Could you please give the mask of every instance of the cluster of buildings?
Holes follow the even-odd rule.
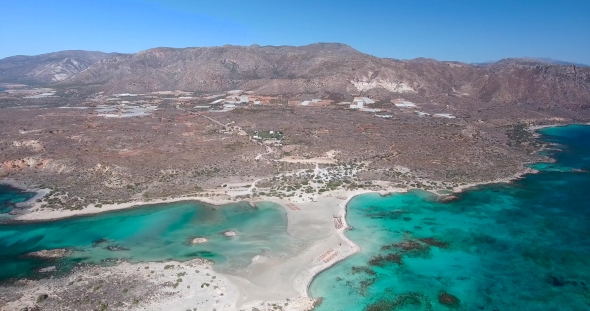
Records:
[[[278,147],[282,146],[281,142],[284,136],[284,132],[271,130],[269,131],[255,131],[251,133],[251,139],[260,142],[264,143],[262,144],[270,145]]]
[[[210,109],[210,111],[221,111],[219,112],[229,111],[239,107],[243,105],[254,105],[269,104],[271,100],[276,100],[276,97],[264,96],[253,95],[253,92],[245,92],[241,90],[233,90],[223,94],[216,94],[203,98],[207,100],[216,99],[206,104],[202,104],[194,106],[195,109]],[[220,109],[215,109],[219,107]]]
[[[318,99],[310,99],[312,100],[296,101],[297,100],[288,101],[288,105],[291,106],[298,106],[315,107],[319,107],[331,105],[333,101],[332,100]]]
[[[392,100],[392,102],[397,108],[404,109],[417,109],[418,107],[417,105],[411,102],[400,99],[396,99],[398,100]],[[453,115],[448,113],[439,113],[431,114],[426,112],[420,111],[415,111],[419,116],[424,117],[429,117],[429,116],[441,118],[446,118],[453,119],[457,117]]]
[[[215,94],[199,97],[194,97],[194,93],[179,91],[164,91],[154,92],[147,94],[134,94],[126,93],[113,95],[109,98],[102,98],[109,102],[114,102],[118,104],[137,105],[146,110],[154,109],[150,105],[156,105],[165,101],[170,101],[187,104],[195,103],[194,109],[204,110],[212,112],[227,112],[242,106],[249,105],[284,104],[291,106],[316,107],[328,106],[334,103],[332,100],[322,99],[298,100],[281,100],[277,97],[255,95],[252,91],[234,90],[223,93]],[[365,112],[374,113],[376,117],[387,119],[393,118],[392,114],[377,114],[385,110],[375,107],[371,107],[372,104],[377,104],[375,100],[368,97],[361,96],[357,96],[350,102],[340,102],[338,105],[348,106],[349,109]],[[454,115],[447,113],[437,113],[433,114],[417,110],[420,108],[415,103],[402,99],[395,99],[390,101],[395,107],[401,110],[412,110],[421,117],[456,118]]]
[[[376,102],[375,101],[367,97],[355,97],[352,103],[350,103],[349,108],[352,109],[365,109],[365,105],[373,104]]]

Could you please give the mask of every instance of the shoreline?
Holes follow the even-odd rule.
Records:
[[[154,199],[149,201],[135,200],[129,202],[121,203],[105,204],[100,207],[96,207],[93,203],[80,210],[53,210],[45,209],[40,206],[43,202],[35,202],[27,209],[38,209],[34,211],[28,213],[21,214],[12,219],[13,222],[37,222],[50,221],[77,217],[94,215],[107,212],[122,210],[146,206],[187,201],[195,201],[200,203],[218,206],[228,204],[241,202],[242,201],[224,200],[212,200],[211,198],[199,196],[192,196],[188,197],[181,197]],[[44,193],[41,197],[45,195]],[[45,190],[49,189],[41,189]]]
[[[325,224],[328,233],[324,239],[317,240],[302,251],[289,260],[271,265],[272,270],[276,273],[290,274],[292,282],[277,286],[284,290],[293,289],[297,295],[288,297],[279,296],[279,299],[241,299],[242,296],[253,297],[265,297],[258,292],[264,291],[262,287],[246,277],[226,274],[216,271],[217,275],[224,277],[240,293],[232,303],[236,308],[260,306],[264,303],[282,301],[286,299],[291,299],[291,307],[298,307],[294,309],[289,308],[285,310],[311,310],[316,300],[310,296],[309,290],[312,282],[321,273],[327,270],[336,264],[361,251],[361,247],[348,238],[344,232],[350,227],[346,220],[348,202],[357,196],[369,193],[377,193],[384,195],[407,192],[413,189],[391,187],[381,189],[341,190],[329,191],[317,196],[313,202],[299,202],[295,203],[303,210],[312,212],[303,219],[314,218],[313,209],[340,218],[342,224],[340,228],[335,228],[330,218]],[[193,196],[191,197],[181,197],[152,200],[148,202],[139,200],[120,204],[110,204],[99,208],[92,206],[82,210],[64,211],[41,210],[27,214],[17,216],[14,222],[36,222],[51,221],[67,218],[91,215],[107,212],[157,204],[192,201],[218,206],[240,202],[229,200],[216,200],[205,197]],[[500,183],[509,183],[520,178],[524,175],[536,172],[527,168],[520,172],[505,178],[484,182],[471,183],[461,186],[455,187],[449,195],[456,194],[481,185]],[[294,202],[288,198],[265,197],[254,200],[241,200],[250,203],[267,201],[279,204],[287,214],[288,230],[291,231],[297,224],[292,221],[296,212],[286,207]],[[319,260],[321,252],[325,252],[330,250],[328,263]],[[436,195],[445,196],[437,193],[439,189],[427,191]],[[42,203],[36,202],[31,209]],[[152,264],[146,261],[146,265]],[[257,262],[253,261],[252,266]]]
[[[297,226],[321,217],[322,232],[323,236],[311,240],[310,244],[291,258],[284,259],[273,262],[277,258],[254,258],[248,269],[263,271],[263,276],[231,275],[215,271],[222,279],[226,279],[229,286],[234,287],[239,294],[224,297],[224,302],[232,305],[234,309],[254,307],[277,302],[292,301],[286,310],[312,310],[317,299],[311,297],[309,291],[312,283],[316,277],[336,264],[361,251],[361,247],[348,238],[345,233],[349,226],[346,220],[347,208],[350,201],[357,196],[369,193],[378,193],[383,196],[395,193],[404,193],[416,188],[401,188],[385,187],[381,189],[341,190],[328,191],[318,195],[310,202],[301,202],[289,198],[263,197],[238,201],[226,199],[217,199],[200,196],[194,196],[154,199],[149,201],[140,200],[104,205],[99,208],[92,204],[81,210],[54,210],[40,209],[41,202],[35,201],[52,191],[48,189],[32,189],[12,180],[2,180],[0,183],[25,191],[36,192],[34,197],[22,203],[31,204],[30,210],[37,210],[14,217],[13,222],[38,222],[55,220],[152,205],[188,201],[193,201],[217,206],[240,202],[252,203],[265,201],[279,204],[287,214],[287,229],[291,235],[295,235],[306,226]],[[511,176],[488,181],[474,182],[455,187],[450,194],[441,194],[437,191],[446,189],[423,190],[439,196],[454,195],[484,185],[503,183],[511,183],[527,175],[539,172],[525,165],[523,169]],[[278,283],[277,288],[267,289],[263,287],[277,281],[277,275],[282,275],[278,279],[287,281]],[[568,125],[549,125],[529,128],[535,132],[540,129]],[[156,308],[163,302],[155,300],[152,307],[147,306],[146,310]],[[298,204],[297,210],[293,209],[289,204]],[[145,262],[140,264],[151,265],[160,263]],[[335,222],[339,218],[339,225]]]
[[[24,184],[11,179],[1,179],[0,183],[27,192],[34,192],[35,196],[24,202],[19,203],[21,206],[30,205],[28,213],[17,215],[10,221],[19,222],[33,222],[55,220],[87,215],[92,215],[106,212],[132,208],[147,205],[152,205],[188,201],[196,201],[202,203],[218,206],[226,204],[241,202],[240,201],[221,199],[213,199],[209,197],[199,196],[173,197],[152,199],[148,201],[142,200],[133,200],[128,202],[122,203],[105,204],[98,208],[93,204],[89,204],[84,208],[80,210],[54,210],[42,209],[41,202],[35,202],[51,192],[51,189],[31,188]],[[474,182],[453,188],[452,193],[460,193],[470,188],[488,184],[501,183],[509,183],[520,178],[524,175],[539,172],[526,166],[531,163],[524,163],[524,169],[510,176],[488,181]],[[557,123],[559,124],[541,125],[537,125],[529,126],[528,129],[538,135],[538,130],[553,127],[561,127],[578,124],[583,125],[590,126],[590,123],[581,123],[565,124]],[[282,202],[287,200],[274,197],[262,197],[254,199],[250,199],[240,200],[252,203],[259,201],[270,201],[282,204]],[[388,188],[378,190],[365,190],[371,192],[387,192]],[[320,196],[344,190],[336,190],[323,193]],[[439,195],[437,191],[442,189],[434,189],[432,190],[425,190]],[[33,209],[37,209],[37,211],[30,212]]]
[[[342,227],[337,230],[337,235],[353,249],[350,253],[337,259],[325,266],[320,267],[310,272],[311,276],[306,280],[306,295],[311,298],[309,291],[311,284],[315,278],[319,276],[323,272],[329,269],[338,263],[355,254],[361,251],[361,247],[348,238],[344,232],[350,228],[346,220],[347,210],[348,203],[354,198],[361,195],[369,193],[391,194],[392,193],[402,193],[406,191],[405,189],[392,189],[389,191],[358,190],[350,193],[344,202],[338,204],[338,211],[340,212],[342,221]]]

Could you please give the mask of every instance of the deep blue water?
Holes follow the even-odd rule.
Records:
[[[590,126],[574,126],[542,129],[542,140],[560,145],[545,153],[556,159],[556,163],[532,165],[541,173],[528,175],[510,184],[498,184],[474,188],[459,195],[459,200],[443,204],[436,201],[436,195],[421,191],[385,196],[370,194],[355,197],[348,205],[347,222],[355,228],[345,234],[361,247],[362,251],[321,274],[311,283],[310,294],[314,297],[323,297],[324,301],[316,310],[566,310],[590,310],[590,173]]]

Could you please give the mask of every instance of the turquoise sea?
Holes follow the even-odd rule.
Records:
[[[531,165],[541,171],[509,184],[498,184],[478,187],[460,194],[458,200],[447,203],[438,203],[434,195],[421,191],[385,196],[369,194],[356,197],[347,205],[347,221],[354,228],[345,234],[361,247],[362,251],[321,274],[313,281],[310,290],[311,296],[325,298],[316,311],[354,310],[590,310],[590,173],[590,126],[576,125],[543,129],[541,139],[559,145],[545,152],[557,162]]]
[[[37,273],[40,268],[57,265],[56,276],[67,272],[76,265],[93,264],[108,265],[119,259],[135,262],[172,260],[186,260],[199,257],[213,260],[217,271],[230,272],[247,266],[254,256],[263,254],[267,256],[289,256],[302,247],[301,243],[290,236],[287,232],[287,219],[285,210],[275,203],[261,202],[254,208],[244,202],[219,206],[212,206],[192,201],[154,205],[88,216],[45,222],[0,225],[0,281],[6,281],[13,278],[27,277],[32,278],[49,276]],[[59,249],[68,248],[72,253],[63,259],[55,260],[45,260],[23,256],[30,252],[47,249]],[[191,240],[196,237],[208,238],[208,243],[191,245]],[[237,233],[235,237],[226,237],[222,233],[231,229]]]

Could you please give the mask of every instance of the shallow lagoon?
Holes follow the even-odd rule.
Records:
[[[543,140],[561,145],[547,152],[558,162],[532,166],[543,171],[509,184],[499,184],[475,188],[459,195],[459,200],[447,203],[438,203],[434,195],[421,191],[385,196],[370,194],[355,197],[348,205],[347,222],[355,228],[345,233],[363,250],[321,274],[312,283],[310,291],[311,297],[325,297],[324,302],[315,310],[447,310],[451,309],[472,310],[590,310],[590,174],[584,171],[590,170],[590,126],[569,126],[542,130]]]
[[[27,192],[14,188],[10,186],[0,184],[0,214],[4,214],[10,212],[13,208],[14,204],[27,201],[35,195],[35,193]]]
[[[72,267],[81,264],[100,264],[107,265],[119,259],[135,262],[172,260],[186,260],[198,257],[213,260],[218,271],[229,272],[246,267],[255,255],[280,256],[289,256],[302,245],[287,233],[287,219],[285,210],[275,203],[261,202],[254,208],[244,202],[219,206],[213,206],[192,201],[153,205],[95,215],[46,222],[0,225],[0,275],[0,281],[18,277],[39,277],[37,272],[40,268],[56,265],[58,269],[57,275],[68,272]],[[46,249],[58,249],[68,248],[74,252],[60,260],[47,260],[24,257],[26,253]],[[208,238],[208,243],[191,245],[191,240],[196,237]],[[222,233],[231,229],[237,233],[235,237],[226,237]]]

